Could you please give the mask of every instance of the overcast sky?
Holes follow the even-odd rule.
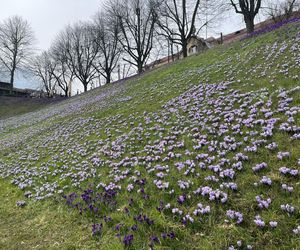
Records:
[[[37,41],[37,46],[41,49],[47,49],[58,32],[63,29],[63,27],[76,21],[89,19],[101,6],[101,0],[0,0],[0,21],[12,15],[19,15],[28,20],[34,30]]]
[[[13,15],[19,15],[28,20],[34,30],[37,41],[36,45],[41,51],[48,48],[58,32],[62,30],[67,25],[82,20],[89,20],[101,7],[102,0],[0,0],[0,21]],[[209,35],[217,36],[221,31],[225,34],[235,31],[244,27],[241,17],[232,12],[217,28],[216,26],[213,30],[209,30]],[[22,84],[17,79],[16,84],[17,87],[32,87],[32,83],[25,83],[22,79]]]

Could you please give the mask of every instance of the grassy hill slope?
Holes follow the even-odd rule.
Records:
[[[60,102],[58,101],[65,100],[62,98],[55,99],[51,99],[45,98],[41,99],[35,98],[37,99],[29,98],[17,97],[13,97],[1,96],[0,99],[0,119],[6,119],[6,118],[31,112],[35,111],[44,107],[50,104]]]
[[[299,181],[300,153],[300,86],[299,82],[300,64],[300,33],[296,22],[268,34],[210,50],[203,54],[182,60],[126,82],[111,84],[63,102],[32,113],[0,120],[0,185],[1,189],[0,204],[0,249],[124,249],[229,249],[297,249],[300,244]],[[15,206],[18,200],[26,200],[26,207]]]

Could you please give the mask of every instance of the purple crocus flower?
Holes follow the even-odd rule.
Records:
[[[131,234],[129,235],[125,235],[123,239],[123,244],[124,242],[125,246],[129,246],[132,242],[134,238],[135,237]]]
[[[293,228],[293,233],[297,235],[298,234],[300,234],[300,226],[297,226],[294,230]]]
[[[254,221],[257,226],[261,228],[263,228],[265,225],[265,223],[259,215],[256,215]]]
[[[270,221],[269,223],[272,228],[276,228],[278,224],[278,222],[274,221]]]
[[[180,195],[177,200],[179,204],[183,204],[186,199],[186,196],[184,195]]]
[[[98,224],[93,224],[92,227],[92,234],[93,236],[97,235],[101,235],[103,227],[102,223]]]

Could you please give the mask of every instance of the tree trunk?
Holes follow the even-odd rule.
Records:
[[[136,62],[138,63],[138,72],[139,74],[143,73],[143,63],[140,61]]]
[[[248,34],[254,32],[254,27],[255,29],[254,22],[254,18],[249,16],[245,16],[244,19],[246,24],[247,32]]]
[[[110,83],[111,81],[111,73],[107,71],[106,74],[106,84]]]
[[[65,92],[65,97],[69,97],[68,93],[69,91],[68,87],[67,87],[64,92]]]
[[[10,77],[10,83],[12,86],[13,88],[14,80],[15,69],[12,69]]]
[[[89,84],[85,83],[83,84],[84,86],[84,92],[87,92],[87,85]]]
[[[172,62],[176,61],[175,60],[174,55],[174,45],[172,41],[171,44],[171,50],[172,58]]]
[[[12,66],[10,79],[10,83],[12,86],[13,88],[14,81],[14,77],[16,69],[16,62],[17,54],[18,52],[16,47],[15,50],[13,57]]]
[[[186,58],[188,56],[187,51],[187,41],[184,39],[182,42],[182,47],[183,57]]]

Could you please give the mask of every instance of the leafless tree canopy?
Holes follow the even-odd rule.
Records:
[[[198,35],[201,29],[207,25],[217,17],[221,14],[220,8],[224,6],[220,4],[220,1],[210,0],[211,1],[198,0],[194,1],[190,0],[158,0],[160,8],[159,17],[159,26],[161,30],[159,33],[173,43],[180,45],[182,48],[183,57],[187,57],[187,45],[190,38],[194,35]]]
[[[242,14],[243,15],[247,30],[248,33],[250,33],[254,31],[254,22],[255,16],[259,13],[260,7],[261,9],[262,0],[230,0],[230,3],[238,14]]]
[[[56,79],[53,73],[56,69],[57,65],[56,64],[51,58],[50,54],[45,51],[31,60],[29,69],[32,73],[42,84],[42,89],[46,92],[48,97],[52,97],[57,83]]]
[[[32,53],[33,46],[34,40],[34,35],[32,30],[30,26],[27,21],[18,16],[13,16],[3,21],[0,25],[0,66],[4,69],[5,73],[9,74],[10,78],[10,83],[13,84],[16,71],[17,70],[23,67]]]
[[[116,67],[122,52],[122,47],[119,42],[120,32],[120,27],[118,23],[114,17],[109,17],[106,13],[100,12],[95,15],[93,20],[94,30],[96,38],[96,42],[99,49],[99,53],[98,54],[97,59],[94,64],[94,66],[101,75],[105,77],[107,83],[111,83],[111,76],[113,71]]]
[[[267,16],[268,16],[273,19],[274,22],[283,21],[283,20],[291,18],[293,12],[299,10],[300,5],[300,1],[298,0],[287,0],[283,1],[275,0],[271,0],[273,1],[269,1],[265,9],[266,9]]]
[[[121,31],[121,35],[119,40],[121,44],[124,49],[129,55],[131,60],[124,58],[123,59],[129,63],[132,64],[138,68],[138,72],[141,73],[146,62],[150,54],[153,47],[153,38],[156,24],[157,20],[157,8],[156,1],[152,0],[116,0],[109,4],[108,5],[108,11],[110,15],[116,17]]]
[[[90,24],[86,23],[79,23],[72,26],[69,26],[58,36],[55,47],[59,47],[64,51],[67,61],[67,65],[69,66],[70,70],[83,85],[85,92],[88,86],[97,76],[97,71],[94,66],[96,61],[99,50],[98,44],[96,42],[96,37],[93,28]]]
[[[196,32],[195,28],[195,24],[198,12],[200,8],[200,0],[193,1],[179,0],[168,0],[160,2],[160,14],[159,25],[162,30],[161,34],[169,39],[173,43],[178,44],[182,46],[183,54],[184,57],[187,57],[187,47],[188,39]]]
[[[67,57],[66,52],[63,47],[53,46],[52,47],[49,52],[52,59],[56,65],[56,66],[52,73],[55,79],[56,79],[57,85],[64,93],[65,97],[71,96],[71,89],[70,87],[75,77],[74,73],[72,70],[72,68],[69,63]]]

